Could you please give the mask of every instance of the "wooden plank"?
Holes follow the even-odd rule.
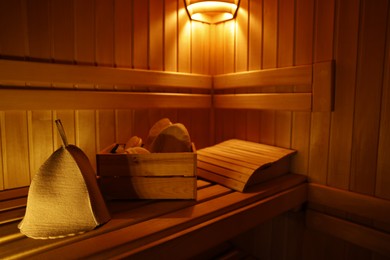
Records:
[[[37,173],[39,169],[42,165],[49,157],[53,152],[53,143],[54,139],[53,134],[53,118],[51,110],[35,110],[28,113],[28,120],[29,128],[28,126],[29,136],[29,162],[30,166],[31,178]]]
[[[158,70],[162,71],[164,68],[164,32],[163,28],[164,24],[164,0],[158,0],[156,1],[152,1],[149,7],[149,53],[148,57],[149,69],[154,70]]]
[[[134,129],[134,111],[130,110],[119,109],[115,111],[115,121],[116,130],[115,128],[116,134],[116,139],[115,139],[117,143],[126,143],[134,134],[135,136]]]
[[[165,0],[164,3],[164,70],[169,71],[177,71],[177,61],[178,63],[177,54],[178,53],[177,46],[178,33],[177,30],[177,15],[178,11],[177,8],[177,4],[178,0],[173,0],[169,1]]]
[[[184,72],[188,73],[191,72],[191,24],[190,19],[186,11],[183,1],[178,1],[178,65],[177,72]]]
[[[9,223],[6,227],[0,225],[1,235],[5,234],[11,235],[0,240],[0,244],[3,242],[8,243],[7,247],[3,247],[0,253],[1,258],[13,256],[16,258],[30,257],[35,253],[43,253],[51,248],[56,247],[89,238],[141,222],[146,221],[177,210],[192,206],[197,203],[201,203],[216,197],[223,196],[231,192],[230,190],[218,185],[214,185],[199,189],[197,201],[191,200],[169,201],[161,200],[153,201],[132,201],[130,204],[129,201],[111,201],[108,205],[112,214],[112,219],[106,224],[91,232],[87,232],[79,236],[68,237],[63,239],[43,240],[32,240],[23,235],[21,235],[16,227],[17,223],[10,223],[8,218],[19,218],[15,220],[19,222],[24,213],[24,209],[10,211],[11,214],[0,214],[0,224],[4,220]],[[17,241],[14,237],[18,237]]]
[[[384,78],[382,88],[381,114],[379,140],[377,173],[376,182],[375,195],[390,200],[390,189],[388,189],[390,182],[390,160],[387,159],[390,152],[390,86],[390,19],[388,19],[388,26],[386,43],[387,43],[386,49],[384,71]]]
[[[360,225],[324,214],[311,210],[306,210],[306,224],[308,228],[314,229],[322,232],[345,240],[360,246],[382,254],[388,257],[390,256],[390,250],[389,246],[390,242],[390,235],[386,233]]]
[[[0,101],[0,110],[12,110],[29,109],[33,110],[46,109],[112,109],[144,108],[211,108],[211,99],[210,95],[196,94],[182,94],[160,93],[144,93],[122,92],[88,91],[52,90],[0,89],[2,98]]]
[[[196,177],[175,177],[171,176],[166,178],[158,177],[130,177],[108,178],[100,178],[99,181],[101,190],[103,195],[108,198],[125,199],[196,199]]]
[[[2,191],[0,193],[0,201],[3,201],[18,198],[22,197],[26,197],[28,193],[28,187],[24,187],[22,188],[13,189]]]
[[[77,110],[75,114],[75,130],[76,144],[85,154],[88,158],[96,173],[96,154],[98,151],[96,145],[97,135],[96,114],[96,110]]]
[[[5,124],[4,120],[5,120],[4,114],[5,114],[2,110],[0,113],[0,159],[1,157],[0,164],[0,191],[4,190],[4,180],[5,170],[5,166],[4,162],[5,156],[4,154],[6,153],[4,145],[6,141],[5,138],[5,128],[4,124]]]
[[[388,200],[377,198],[370,196],[322,185],[311,183],[308,189],[308,200],[309,202],[323,205],[327,207],[334,208],[339,210],[346,211],[353,214],[371,219],[376,220],[383,223],[390,223],[390,203]]]
[[[236,43],[235,50],[236,48],[235,55],[235,72],[248,71],[248,43],[249,39],[248,34],[248,24],[249,16],[245,13],[249,11],[248,10],[249,0],[240,0],[240,7],[237,11],[236,26],[236,38],[235,36]]]
[[[289,94],[285,93],[281,94],[269,93],[271,94],[218,94],[213,96],[213,103],[215,108],[244,109],[267,109],[280,110],[303,111],[310,111],[311,107],[311,93],[293,93]]]
[[[162,153],[140,154],[110,154],[105,152],[101,152],[96,155],[98,164],[98,172],[99,176],[155,176],[165,177],[170,176],[194,176],[196,169],[196,155],[193,153]],[[114,146],[110,146],[109,148]]]
[[[74,51],[74,41],[75,43],[74,34],[74,10],[73,1],[61,0],[59,1],[54,1],[50,3],[50,17],[52,43],[52,58],[55,62],[62,63],[73,63],[75,58]]]
[[[149,7],[149,1],[133,1],[133,47],[132,51],[133,55],[133,68],[140,69],[148,69],[148,32],[149,30],[148,25],[149,15],[148,17]]]
[[[196,229],[199,224],[207,224],[207,221],[219,216],[233,212],[242,208],[250,207],[250,203],[261,203],[261,199],[266,199],[267,209],[256,210],[257,216],[266,215],[265,211],[270,213],[267,219],[271,217],[303,203],[306,198],[306,186],[302,183],[303,179],[295,175],[286,177],[257,186],[250,193],[242,193],[236,192],[227,194],[202,203],[198,203],[194,206],[185,208],[145,221],[93,237],[82,240],[81,241],[48,251],[44,253],[46,257],[71,254],[80,258],[93,254],[99,253],[100,257],[105,250],[122,245],[126,247],[125,251],[129,253],[131,249],[138,249],[142,246],[175,234],[192,226]],[[120,248],[115,248],[114,253],[118,254]],[[271,197],[273,195],[280,192],[279,196]],[[272,201],[278,201],[273,205]],[[295,192],[289,193],[290,189]],[[280,205],[280,207],[275,207],[275,205]],[[240,224],[245,221],[239,221]],[[219,232],[212,231],[216,234]]]
[[[273,69],[277,67],[277,62],[278,32],[278,1],[266,0],[263,3],[263,37],[267,40],[263,40],[263,48],[262,65],[262,69]],[[275,110],[261,110],[260,113],[260,142],[272,145],[275,143]],[[272,85],[262,87],[261,90],[262,93],[269,93],[276,92],[276,86]]]
[[[224,22],[223,25],[223,39],[222,37],[223,47],[222,51],[223,53],[223,63],[222,65],[223,69],[223,73],[231,73],[235,72],[235,58],[234,53],[235,51],[234,40],[236,36],[235,27],[235,21],[231,20],[230,21]],[[214,88],[216,86],[214,81]]]
[[[95,12],[95,64],[98,66],[102,66],[113,67],[114,65],[114,14],[114,1],[95,0],[94,6]],[[106,85],[100,85],[99,88],[111,88],[114,86]]]
[[[209,53],[207,48],[209,39],[208,33],[209,31],[210,25],[195,21],[191,21],[191,69],[192,73],[204,74],[208,74],[209,70],[209,66],[207,64],[208,58]]]
[[[279,4],[278,11],[278,26],[277,67],[290,67],[293,65],[294,47],[294,21],[295,9],[293,0],[282,0],[277,4]],[[289,111],[275,111],[275,145],[285,147],[291,147],[291,137],[292,117],[292,113]],[[293,86],[286,86],[275,89],[278,92],[293,92]]]
[[[332,114],[329,153],[329,169],[327,175],[327,184],[334,187],[348,189],[349,187],[353,123],[354,104],[355,96],[356,72],[357,49],[358,43],[359,11],[359,3],[353,0],[339,1],[337,15],[335,37],[335,57],[337,61],[337,65],[335,68],[336,79],[335,77],[335,110]]]
[[[5,142],[3,144],[4,184],[4,189],[8,189],[30,185],[30,175],[28,158],[29,158],[28,140],[28,136],[27,115],[26,111],[6,111],[4,115],[4,127],[2,127]]]
[[[32,60],[49,61],[51,57],[51,38],[49,5],[49,0],[40,0],[32,2],[27,1],[27,10],[28,38],[29,56]]]
[[[26,49],[27,51],[27,14],[25,11],[25,3],[22,3],[22,1],[0,1],[0,10],[7,10],[3,11],[0,17],[0,55],[7,57],[23,57],[27,56]]]
[[[169,257],[173,255],[179,258],[187,258],[221,243],[238,235],[243,232],[253,228],[263,222],[292,208],[292,206],[301,204],[305,198],[305,191],[304,186],[299,186],[267,199],[262,200],[247,206],[219,216],[213,219],[208,220],[152,242],[141,245],[137,247],[132,247],[132,250],[128,250],[126,245],[109,252],[103,256],[107,257],[116,255],[120,252],[119,258],[130,257],[136,259],[151,259],[163,256]],[[223,227],[235,225],[237,223],[241,223],[238,228],[227,229]],[[179,248],[188,248],[185,250],[176,250]],[[247,221],[249,219],[254,221]]]
[[[116,136],[115,132],[116,130],[115,115],[115,111],[111,109],[112,110],[100,110],[96,111],[97,115],[96,114],[97,120],[96,124],[97,136],[97,143],[96,145],[97,151],[100,151],[111,144],[116,142]]]
[[[385,49],[388,1],[381,0],[374,3],[371,1],[363,1],[360,31],[360,37],[358,57],[357,80],[355,102],[353,140],[351,155],[351,172],[350,189],[356,191],[368,194],[374,194],[376,178],[374,173],[377,171],[377,155],[380,119],[380,104],[381,100]]]
[[[75,39],[74,46],[75,56],[74,58],[77,64],[91,65],[95,64],[95,52],[96,48],[95,29],[95,0],[85,0],[83,1],[74,1],[73,6],[74,4],[74,41]]]
[[[261,69],[262,48],[263,40],[263,35],[262,31],[263,29],[262,25],[263,1],[257,0],[248,1],[249,6],[248,10],[249,14],[248,13],[249,19],[249,31],[248,50],[249,54],[248,55],[248,70],[257,70]]]
[[[154,71],[121,69],[117,68],[111,68],[88,66],[82,66],[55,64],[32,62],[0,60],[0,83],[10,85],[16,84],[35,83],[35,84],[44,82],[47,86],[53,83],[59,83],[80,84],[81,86],[86,84],[99,85],[123,85],[142,86],[190,88],[196,88],[211,89],[211,77],[206,75]]]
[[[265,69],[269,69],[276,68],[277,62],[277,44],[278,12],[278,1],[266,0],[263,3],[263,38],[264,36],[263,45],[262,68]]]
[[[132,24],[132,2],[125,0],[115,0],[114,12],[114,62],[116,67],[128,68],[132,68],[132,41],[133,37]]]
[[[297,0],[295,3],[296,10],[295,17],[296,17],[295,21],[294,64],[295,66],[309,64],[313,64],[313,59],[312,55],[313,49],[313,30],[314,4],[314,0]],[[291,144],[292,148],[300,152],[294,158],[291,166],[292,172],[303,174],[308,174],[310,131],[310,113],[306,112],[293,112],[292,121],[292,140]],[[294,92],[311,92],[311,85],[294,84]]]
[[[253,71],[234,73],[218,75],[215,75],[213,79],[214,89],[220,89],[235,88],[248,87],[267,86],[271,85],[274,86],[297,85],[311,85],[312,81],[312,66],[308,65],[300,65],[302,66],[297,66],[282,68],[268,69]]]
[[[318,63],[314,63],[313,68],[313,83],[312,87],[313,87],[312,91],[313,95],[313,109],[312,107],[313,112],[320,112],[333,111],[334,109],[333,97],[334,87],[334,62],[320,62]]]
[[[334,73],[334,65],[332,61],[333,55],[333,48],[329,48],[334,44],[334,39],[335,0],[321,0],[316,2],[315,16],[314,49],[313,80],[312,90],[313,96],[313,112],[311,115],[311,121],[309,159],[310,157],[308,172],[310,179],[314,182],[325,184],[326,182],[328,170],[328,155],[330,135],[331,112],[333,109]]]

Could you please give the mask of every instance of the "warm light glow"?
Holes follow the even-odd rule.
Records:
[[[228,20],[233,19],[236,13],[238,6],[238,0],[232,1],[207,1],[185,0],[186,6],[191,19],[203,22],[210,23],[217,23]]]

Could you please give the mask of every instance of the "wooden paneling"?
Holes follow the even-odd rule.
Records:
[[[78,89],[89,88],[93,86],[96,88],[102,88],[98,86],[104,86],[112,90],[114,86],[136,86],[144,89],[150,86],[165,88],[179,87],[182,88],[195,88],[210,89],[211,83],[211,77],[207,75],[203,75],[145,70],[135,70],[89,66],[82,66],[28,62],[18,61],[0,60],[0,84],[8,86],[32,85],[42,87],[49,87],[53,85],[76,85]]]
[[[229,63],[233,60],[235,68],[240,68],[238,73],[214,77],[217,94],[243,94],[249,89],[244,87],[238,92],[229,92],[235,85],[260,84],[248,76],[255,70],[265,74],[273,71],[265,68],[279,68],[311,65],[334,60],[334,111],[326,112],[320,107],[316,112],[277,112],[272,118],[258,110],[243,111],[238,115],[246,117],[246,124],[231,110],[216,112],[216,138],[221,141],[234,137],[242,137],[242,131],[246,131],[246,140],[274,143],[299,150],[292,165],[292,171],[307,175],[310,181],[317,183],[378,196],[384,199],[390,199],[387,187],[389,186],[388,162],[385,158],[388,153],[388,103],[389,23],[389,2],[387,1],[301,0],[292,1],[282,0],[275,2],[253,0],[243,7],[248,9],[248,18],[238,17],[236,29],[241,27],[242,20],[249,20],[247,45],[248,59],[248,71],[243,70],[237,53],[245,53],[242,43],[246,41],[245,36],[238,31],[234,34],[220,27],[227,28],[227,24],[216,26],[216,38],[221,39],[222,43],[218,43],[223,50],[216,50],[214,54],[215,58],[215,74],[222,74],[231,72]],[[333,241],[331,237],[314,232],[308,232],[304,247],[304,256],[321,259],[321,253],[332,247],[325,255],[337,258],[354,259],[352,257],[381,259],[379,255],[373,254],[368,250],[346,242],[341,244]],[[322,98],[333,95],[332,90],[323,88],[322,84],[328,84],[319,77],[313,78],[314,90],[308,89],[311,84],[298,84],[290,85],[281,83],[276,92],[312,92]],[[270,249],[263,244],[272,237],[272,228],[269,223],[263,228],[257,242],[266,250]],[[277,8],[277,41],[270,28],[275,28],[272,12],[273,8]],[[251,88],[250,92],[269,92],[266,82],[263,88]],[[232,50],[228,51],[229,37],[233,37],[236,44]],[[226,80],[227,89],[223,89],[219,83]],[[286,78],[272,76],[274,82]],[[283,118],[276,128],[278,114]],[[314,75],[322,68],[318,67],[313,68]],[[350,217],[351,221],[359,221],[359,218]],[[230,125],[235,127],[234,131],[227,129]],[[276,55],[276,66],[271,58]],[[238,77],[248,75],[247,79]],[[313,101],[313,107],[319,104]],[[239,102],[239,95],[234,102]],[[282,225],[275,224],[277,229]],[[272,133],[265,133],[271,129]]]
[[[0,110],[22,110],[27,109],[32,110],[47,109],[45,110],[54,109],[129,109],[166,108],[198,108],[209,109],[211,106],[211,96],[206,94],[161,93],[129,92],[81,91],[55,90],[32,90],[10,89],[0,89],[0,92],[3,98],[0,102]],[[294,100],[299,107],[299,100]],[[18,103],[13,101],[18,98]]]
[[[234,73],[218,75],[214,76],[214,88],[217,89],[241,88],[250,87],[257,87],[262,86],[264,87],[272,85],[273,86],[285,86],[290,84],[297,85],[310,85],[312,82],[312,66],[307,65],[303,66],[287,67],[275,69],[254,70],[238,73]]]
[[[362,225],[358,225],[348,221],[326,215],[309,209],[306,213],[306,224],[309,228],[313,229],[318,230],[334,237],[340,238],[363,247],[367,249],[378,253],[386,257],[390,257],[390,250],[388,245],[390,244],[390,235],[387,233],[378,231],[374,229],[369,228]],[[368,251],[368,255],[361,259],[367,259],[366,257],[370,257],[370,253]]]
[[[173,92],[173,96],[167,95],[168,100],[176,94],[194,92],[195,96],[200,97],[194,87],[182,88],[192,82],[200,87],[199,93],[208,93],[211,85],[211,77],[207,75],[190,75],[176,74],[177,71],[191,73],[191,66],[195,66],[197,73],[209,74],[208,56],[210,45],[209,25],[198,23],[196,31],[192,27],[182,2],[169,0],[131,1],[116,0],[112,1],[91,0],[79,1],[54,1],[50,0],[28,1],[5,0],[0,2],[0,55],[2,66],[0,79],[2,86],[24,87],[67,88],[82,90],[146,91]],[[1,111],[0,142],[1,152],[0,189],[7,189],[28,185],[33,174],[51,151],[61,145],[61,141],[51,120],[59,118],[63,121],[70,142],[79,145],[85,150],[93,163],[96,151],[115,141],[125,142],[132,135],[146,136],[150,126],[161,117],[168,116],[174,121],[184,121],[198,148],[210,145],[208,135],[210,120],[208,109],[193,110],[187,109],[178,111],[175,105],[168,110],[165,102],[147,100],[141,101],[138,96],[133,101],[125,96],[104,107],[99,107],[95,94],[85,93],[85,100],[80,92],[75,101],[71,96],[71,92],[64,92],[65,96],[69,95],[72,104],[51,106],[46,102],[28,107],[36,94],[21,92],[27,103],[21,100],[12,103],[21,105],[16,110]],[[12,64],[13,60],[44,61],[24,68],[25,74],[15,70],[22,63]],[[201,104],[199,99],[188,98],[188,102],[177,101],[175,96],[171,104]],[[202,50],[202,57],[197,63],[191,62],[191,57],[196,55],[198,50]],[[146,74],[136,76],[128,69],[143,70]],[[167,86],[163,75],[176,75]],[[111,73],[124,73],[128,75],[118,81],[122,77]],[[55,98],[62,92],[51,92]],[[159,74],[156,79],[152,76],[154,72]],[[161,108],[150,106],[149,101]],[[104,93],[97,93],[104,100]],[[136,103],[143,103],[142,110]],[[88,76],[93,80],[86,83]],[[38,94],[36,101],[43,97]],[[145,83],[137,83],[137,78]],[[155,71],[150,74],[149,68]],[[194,81],[188,80],[194,76]],[[14,81],[9,78],[19,79]]]
[[[351,170],[350,189],[367,194],[375,194],[375,187],[377,164],[379,124],[380,116],[380,109],[382,88],[384,61],[388,8],[388,1],[362,1],[361,19],[357,67],[356,89],[355,100],[353,139],[351,155]]]
[[[292,164],[292,171],[309,176],[310,181],[334,187],[389,199],[389,110],[389,1],[351,0],[243,0],[236,20],[214,25],[191,22],[183,11],[182,0],[116,1],[89,0],[81,1],[54,1],[50,0],[28,1],[0,0],[0,57],[6,59],[82,64],[82,74],[88,74],[91,66],[99,70],[118,67],[158,71],[162,73],[175,72],[198,73],[214,75],[239,72],[244,74],[257,69],[267,74],[273,69],[302,66],[333,60],[335,73],[334,112],[304,112],[248,110],[218,109],[211,113],[206,109],[133,109],[130,104],[127,109],[80,110],[68,109],[64,110],[0,111],[1,176],[0,189],[7,189],[29,184],[31,174],[44,155],[61,144],[56,131],[50,132],[45,120],[50,117],[62,119],[70,139],[86,148],[90,156],[111,140],[122,141],[135,134],[140,135],[160,116],[169,116],[185,122],[198,147],[235,137],[270,143],[299,150]],[[337,243],[330,237],[314,231],[306,231],[304,237],[303,258],[324,258],[321,252],[330,257],[350,259],[354,257],[381,259],[369,250],[347,243]],[[166,83],[156,83],[153,74],[145,73],[142,82],[151,84],[139,85],[133,76],[124,77],[118,82],[116,77],[104,82],[102,74],[94,70],[91,75],[96,77],[97,83],[87,84],[73,81],[74,73],[69,73],[57,87],[96,88],[132,91],[137,90],[167,92]],[[302,230],[294,230],[294,225],[286,224],[286,220],[278,219],[265,223],[255,237],[257,245],[266,256],[276,255],[282,259],[276,242],[287,237],[274,233],[282,230],[291,230],[302,237]],[[281,82],[277,88],[262,87],[251,89],[216,89],[217,94],[243,94],[269,92],[286,92],[311,93],[311,84],[295,83],[283,83],[283,78],[278,78]],[[170,91],[201,93],[208,90],[211,78],[193,77],[174,78]],[[50,136],[40,156],[31,155],[40,139],[39,129]],[[8,70],[0,70],[3,85],[25,86],[25,82],[7,82],[7,76],[15,72],[8,66]],[[30,76],[36,78],[32,86],[43,86],[40,81],[45,74],[38,74],[35,67]],[[252,82],[252,77],[245,82]]]

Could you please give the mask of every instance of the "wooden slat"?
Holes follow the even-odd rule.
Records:
[[[313,111],[316,112],[332,111],[334,108],[333,102],[333,98],[334,64],[333,62],[321,62],[313,64],[313,87],[312,91],[313,95]]]
[[[245,193],[236,192],[227,194],[202,203],[198,203],[194,206],[185,208],[148,220],[132,225],[83,240],[79,242],[45,252],[44,257],[72,255],[78,258],[82,258],[94,253],[98,253],[101,258],[104,251],[118,246],[125,245],[126,251],[139,248],[148,243],[152,243],[186,229],[203,223],[207,225],[209,220],[213,221],[214,218],[240,209],[262,200],[269,201],[277,197],[272,197],[269,200],[265,199],[282,191],[281,195],[287,195],[290,191],[287,189],[300,190],[293,196],[280,196],[284,198],[276,204],[281,206],[273,209],[278,209],[285,207],[283,211],[287,210],[292,207],[296,206],[305,201],[306,197],[306,188],[304,184],[294,188],[293,187],[302,183],[304,177],[299,177],[295,175],[269,182],[266,184],[258,186],[251,192]],[[113,253],[118,254],[117,247]]]
[[[355,99],[356,73],[356,68],[358,43],[359,11],[359,3],[353,0],[348,0],[344,1],[340,1],[338,7],[335,37],[337,42],[335,46],[335,57],[337,61],[337,65],[335,68],[335,110],[332,114],[332,121],[330,130],[329,163],[329,170],[327,174],[327,184],[331,186],[345,189],[349,189],[350,177],[352,136],[353,130],[353,119]]]
[[[383,199],[377,198],[370,196],[322,185],[311,183],[308,190],[308,198],[309,202],[318,204],[322,205],[339,210],[344,211],[381,222],[386,223],[390,223],[390,201]]]
[[[114,255],[120,253],[115,247],[123,245],[130,246],[126,251],[139,248],[150,243],[150,245],[172,235],[179,234],[192,226],[197,230],[199,225],[208,227],[210,222],[218,221],[220,216],[233,216],[250,211],[260,204],[267,203],[267,208],[258,209],[254,214],[249,216],[244,214],[247,224],[254,225],[263,219],[253,216],[272,216],[294,207],[306,201],[306,190],[305,177],[291,174],[254,187],[247,193],[234,192],[219,185],[212,185],[199,189],[197,200],[166,201],[162,200],[138,203],[134,201],[119,201],[113,202],[119,211],[111,207],[114,212],[110,221],[104,225],[90,232],[77,236],[53,240],[33,240],[19,235],[16,240],[12,234],[17,233],[16,222],[1,227],[2,233],[9,225],[13,224],[13,231],[7,232],[7,246],[0,250],[0,258],[12,257],[16,258],[31,257],[36,254],[38,258],[42,257],[51,258],[60,255],[64,257],[81,258],[98,252],[101,259],[106,249],[109,254],[114,246]],[[217,228],[222,231],[226,225],[222,225]],[[230,229],[239,232],[244,230]],[[204,239],[210,242],[213,239]],[[215,234],[219,233],[211,230]]]
[[[0,193],[0,201],[2,201],[17,198],[23,197],[27,196],[28,191],[28,187],[24,187],[22,188],[14,189],[2,191]]]
[[[0,225],[0,235],[8,234],[0,239],[0,244],[3,242],[8,242],[7,247],[0,251],[0,258],[8,258],[12,255],[15,258],[21,258],[26,257],[38,252],[42,253],[51,248],[56,247],[96,236],[131,225],[167,214],[173,211],[192,206],[196,203],[202,203],[215,197],[224,196],[232,191],[219,185],[214,185],[198,190],[197,201],[193,200],[183,200],[173,201],[161,200],[151,201],[111,201],[108,205],[112,214],[112,219],[107,223],[101,227],[92,231],[79,236],[69,237],[63,239],[45,240],[33,240],[28,238],[20,233],[16,226],[18,221],[24,216],[24,209],[7,212],[0,215],[0,222],[9,223],[8,226]],[[15,236],[20,240],[9,243]],[[12,230],[9,230],[9,225],[12,225]],[[11,219],[15,222],[10,224]]]
[[[211,76],[205,75],[182,73],[142,70],[87,66],[67,65],[45,63],[3,60],[0,60],[0,84],[7,85],[12,85],[29,84],[34,83],[34,85],[50,86],[54,84],[64,83],[69,84],[79,85],[80,89],[84,85],[122,85],[126,86],[161,87],[196,88],[207,89],[211,89]]]
[[[279,94],[271,93],[269,94],[222,94],[214,95],[213,99],[213,103],[215,108],[219,108],[244,109],[258,109],[281,110],[304,111],[311,111],[311,93],[288,93]]]
[[[227,74],[218,75],[214,76],[214,88],[217,89],[238,88],[243,87],[270,86],[297,85],[311,85],[312,81],[312,66],[308,65],[301,65],[303,66],[288,67],[244,72]]]
[[[362,8],[361,15],[359,36],[359,45],[357,65],[355,103],[352,139],[353,141],[351,153],[351,170],[350,189],[354,191],[372,195],[375,194],[376,177],[377,163],[378,144],[381,108],[381,103],[384,62],[387,22],[389,1],[380,0],[374,2],[370,1],[363,1],[361,7]]]
[[[88,91],[48,90],[11,89],[10,89],[0,89],[1,98],[0,101],[0,110],[8,110],[61,109],[113,109],[142,108],[211,108],[211,99],[210,95],[202,94],[184,94],[162,93],[143,93],[121,92]]]
[[[123,246],[121,251],[124,252],[118,257],[127,257],[131,256],[132,259],[152,259],[160,257],[162,252],[167,257],[175,255],[175,257],[184,259],[217,245],[242,233],[273,217],[291,209],[293,205],[299,206],[305,199],[305,187],[302,185],[286,191],[269,198],[262,200],[255,203],[220,216],[214,219],[204,222],[151,243],[139,247],[133,250],[126,250],[126,246]],[[178,250],[178,248],[186,248],[186,250]],[[230,226],[234,226],[237,228],[226,228]]]
[[[385,256],[390,257],[390,235],[386,233],[347,221],[324,214],[311,210],[306,210],[306,223],[307,227],[320,231],[325,233],[345,240],[360,246],[366,248],[384,255]]]

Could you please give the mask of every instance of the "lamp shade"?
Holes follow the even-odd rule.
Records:
[[[195,20],[203,22],[212,24],[221,22],[229,20],[234,18],[236,14],[239,4],[239,0],[232,0],[218,1],[220,0],[212,1],[188,0],[184,0],[186,7],[188,13],[192,20]]]

